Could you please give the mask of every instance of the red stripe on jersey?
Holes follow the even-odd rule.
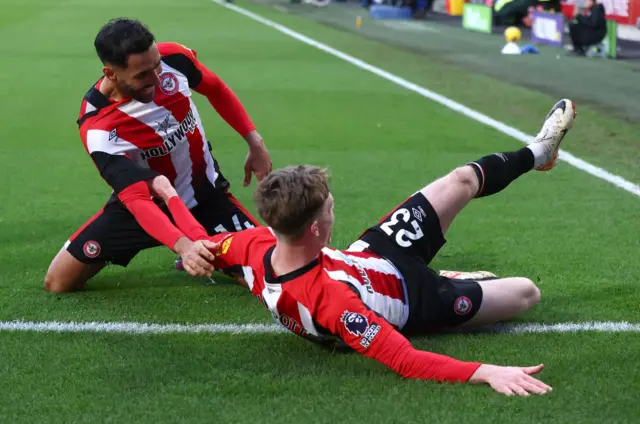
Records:
[[[180,122],[186,118],[187,114],[191,107],[189,99],[179,92],[169,95],[164,94],[158,87],[154,98],[153,103],[170,111],[176,120]]]
[[[97,130],[110,131],[126,122],[127,123],[132,120],[138,122],[140,122],[119,111],[117,107],[129,101],[130,100],[123,100],[118,102],[113,102],[108,106],[100,109],[99,114],[86,120],[79,129],[82,141],[85,148],[88,152],[87,140],[86,137],[88,131],[93,129]],[[134,140],[126,140],[128,141],[137,146]]]
[[[362,276],[360,272],[360,268],[366,273],[372,290],[377,294],[406,303],[403,280],[399,271],[385,259],[371,252],[352,252],[338,251],[334,249],[328,249],[335,253],[330,255],[325,251],[326,258],[332,262],[331,269],[342,270],[358,280],[362,280]],[[354,266],[340,259],[342,255],[346,256],[348,260],[354,263]]]
[[[207,165],[205,158],[205,143],[204,138],[197,125],[196,126],[193,133],[186,133],[189,144],[189,150],[192,172],[192,181],[196,184],[207,179],[206,171]],[[159,106],[163,107],[169,111],[180,124],[186,118],[189,112],[192,108],[192,104],[188,98],[179,92],[168,97],[158,89],[154,102]]]
[[[366,270],[372,281],[372,286],[374,290],[382,295],[387,296],[391,298],[400,300],[404,302],[406,300],[402,280],[398,277],[387,274],[380,273],[376,271]],[[379,274],[371,278],[371,273]]]
[[[92,118],[87,119],[79,129],[81,140],[86,151],[89,153],[89,151],[87,143],[87,134],[88,128],[89,130],[91,126],[90,124],[95,118],[95,116],[92,120]]]
[[[372,284],[374,291],[391,298],[400,300],[405,301],[405,295],[402,280],[394,276],[392,281],[388,281],[390,280],[390,276],[386,274],[380,278],[374,278]],[[384,279],[384,282],[380,283],[380,279]],[[372,271],[367,271],[370,273]]]
[[[86,99],[83,99],[80,109],[78,119],[79,121],[86,113],[86,109],[88,102]]]
[[[305,337],[309,334],[304,328],[302,324],[302,318],[299,309],[297,300],[284,290],[279,299],[276,307],[279,313],[278,321],[289,330],[294,333],[301,336]]]
[[[149,158],[147,162],[150,168],[158,172],[167,177],[174,186],[177,175],[177,172],[173,163],[171,159],[171,155],[166,155],[164,156]]]
[[[118,136],[134,145],[142,150],[163,146],[164,142],[163,138],[156,133],[154,129],[142,122],[130,116],[116,108],[107,116],[103,125],[107,128],[117,128]],[[174,184],[177,174],[170,155],[151,157],[147,161],[150,168],[165,176]]]
[[[158,42],[157,45],[159,51],[162,56],[167,56],[173,54],[182,54],[186,56],[193,61],[195,59],[197,54],[196,51],[178,43],[172,42]]]
[[[207,169],[207,164],[205,158],[205,151],[203,138],[198,127],[197,126],[193,134],[189,136],[189,147],[190,157],[192,164],[192,180],[197,184],[207,179],[206,171]],[[192,140],[192,138],[199,139],[202,143]]]
[[[389,264],[386,260],[373,253],[365,252],[341,252],[349,258],[358,262],[365,271],[370,281],[372,289],[377,293],[397,300],[405,301],[405,296],[403,282],[399,277],[399,271],[397,274],[383,271],[377,268]],[[361,277],[356,267],[351,267],[339,260],[332,259],[338,263],[338,269],[347,270],[357,278]],[[361,258],[360,262],[355,258]]]

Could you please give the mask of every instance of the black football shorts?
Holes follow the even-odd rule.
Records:
[[[477,312],[482,301],[482,290],[478,282],[470,280],[459,280],[443,277],[427,266],[446,242],[442,232],[439,217],[429,202],[422,193],[418,192],[407,199],[387,215],[377,224],[367,229],[359,239],[348,249],[358,251],[368,250],[390,261],[404,277],[409,307],[409,319],[401,331],[405,334],[427,333],[454,327],[471,319]]]
[[[108,203],[96,214],[71,236],[66,245],[68,250],[75,258],[84,263],[114,264],[123,266],[127,266],[137,253],[144,249],[160,246],[159,242],[146,233],[133,216],[119,200],[116,196],[112,196]],[[243,229],[252,228],[260,225],[256,219],[249,213],[231,193],[225,190],[215,190],[205,203],[201,203],[191,209],[192,215],[200,222],[210,235],[225,232],[235,232]],[[170,217],[170,213],[164,204],[158,204],[161,210]]]

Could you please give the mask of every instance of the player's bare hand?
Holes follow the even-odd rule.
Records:
[[[537,394],[542,395],[552,390],[551,387],[531,376],[538,373],[545,367],[542,364],[530,367],[508,367],[483,364],[476,371],[469,380],[472,383],[487,383],[497,392],[510,396],[514,395],[525,396],[532,394]]]
[[[171,184],[170,180],[164,175],[159,175],[152,179],[147,181],[147,183],[153,196],[162,199],[166,203],[173,197],[178,195],[176,190]]]
[[[262,138],[256,131],[252,131],[246,138],[247,142],[249,145],[249,152],[247,155],[244,166],[245,174],[243,184],[246,188],[251,182],[253,172],[254,173],[259,182],[272,171],[272,160]]]
[[[201,240],[201,241],[203,245],[211,254],[212,260],[216,259],[215,258],[215,252],[217,252],[221,244],[222,243],[218,243],[208,240]]]
[[[205,276],[210,277],[215,269],[213,264],[215,257],[211,250],[208,248],[215,247],[215,244],[207,240],[201,240],[193,242],[184,237],[177,242],[175,249],[181,256],[184,268],[191,276]]]

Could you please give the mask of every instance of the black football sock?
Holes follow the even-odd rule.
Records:
[[[474,169],[479,181],[479,190],[476,198],[489,196],[499,192],[505,188],[513,181],[523,174],[533,169],[534,163],[534,156],[532,151],[526,147],[515,152],[497,153],[483,157],[478,160],[467,164]]]

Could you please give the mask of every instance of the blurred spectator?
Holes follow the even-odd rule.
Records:
[[[573,54],[583,56],[586,54],[586,49],[593,45],[601,43],[605,37],[607,32],[607,27],[604,7],[595,0],[587,0],[587,6],[586,13],[577,16],[575,22],[569,24],[570,36],[573,46]]]
[[[537,5],[540,11],[540,9],[548,12],[556,12],[560,13],[561,9],[561,1],[559,0],[540,0]]]
[[[537,0],[498,0],[494,2],[493,10],[494,12],[494,23],[499,26],[506,25],[520,25],[529,12],[529,8],[537,4]]]
[[[426,18],[428,14],[432,12],[433,6],[435,0],[411,0],[408,5],[412,8],[413,17],[417,19],[422,19]]]

